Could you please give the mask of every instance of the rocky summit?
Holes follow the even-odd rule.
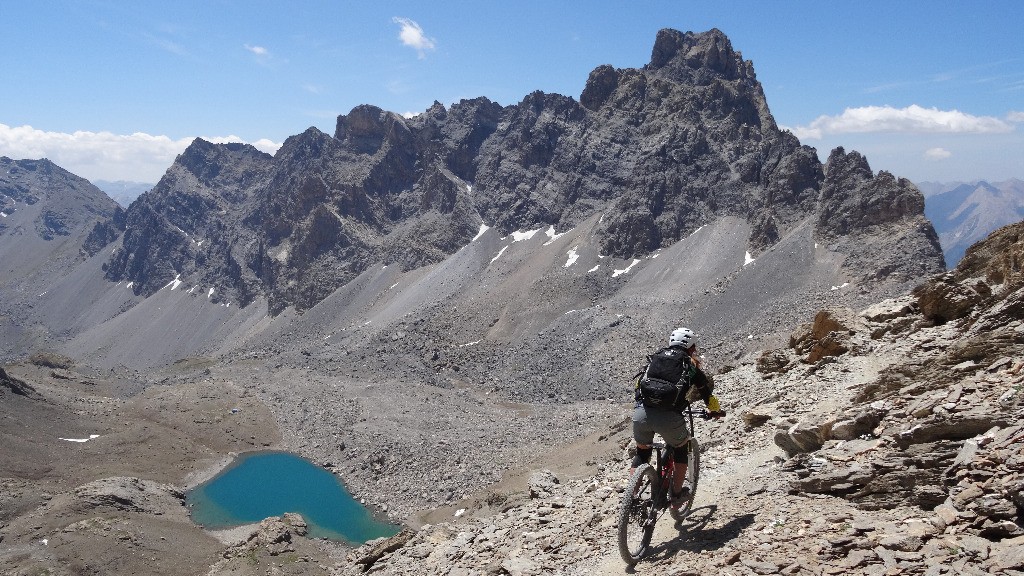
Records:
[[[482,98],[432,107],[411,119],[365,104],[338,118],[333,135],[313,128],[290,138],[273,157],[246,145],[193,142],[155,186],[124,210],[45,161],[5,161],[0,247],[6,272],[0,279],[0,453],[0,572],[148,574],[621,574],[614,538],[630,447],[631,377],[675,326],[693,327],[729,417],[696,425],[704,464],[694,512],[679,525],[659,521],[652,553],[634,571],[647,574],[1020,573],[1020,230],[1008,227],[969,251],[957,269],[947,272],[919,190],[903,178],[873,170],[860,152],[836,148],[826,162],[775,123],[753,69],[723,33],[662,30],[643,69],[595,68],[579,98],[536,92],[507,107]],[[190,523],[182,495],[229,464],[233,454],[264,449],[294,451],[327,469],[376,514],[404,527],[396,537],[359,545],[310,538],[304,520],[291,514],[227,531],[206,531]],[[40,208],[83,197],[58,223]]]

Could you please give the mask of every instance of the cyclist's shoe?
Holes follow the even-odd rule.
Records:
[[[689,499],[691,495],[691,490],[688,486],[684,486],[678,493],[674,492],[671,497],[671,506],[676,509],[682,507]]]

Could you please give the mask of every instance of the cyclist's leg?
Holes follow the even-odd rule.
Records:
[[[680,446],[674,447],[673,452],[674,467],[673,470],[673,496],[679,495],[684,487],[688,465],[689,444],[685,442]]]
[[[650,424],[646,409],[642,404],[635,409],[632,419],[633,423],[633,433],[636,444],[636,454],[632,460],[629,474],[632,476],[636,468],[645,463],[650,462],[650,457],[653,451],[653,442],[655,430]]]
[[[685,417],[677,410],[659,410],[649,415],[648,419],[655,428],[663,437],[668,445],[673,446],[673,495],[678,494],[683,488],[687,470],[687,451],[690,434],[687,428]]]

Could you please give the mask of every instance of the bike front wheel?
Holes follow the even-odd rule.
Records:
[[[690,487],[690,492],[688,498],[678,508],[674,507],[669,508],[671,515],[674,520],[679,521],[683,519],[691,510],[697,490],[700,470],[700,449],[698,441],[692,436],[688,441],[687,469],[686,474],[686,485]]]
[[[628,484],[624,494],[618,518],[618,546],[620,554],[627,565],[635,565],[648,550],[657,518],[657,511],[654,505],[654,497],[657,475],[651,464],[644,464],[636,469]]]

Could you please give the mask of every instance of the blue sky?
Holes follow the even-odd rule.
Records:
[[[925,2],[864,0],[860,2],[636,2],[595,0],[584,2],[412,2],[117,1],[111,0],[54,1],[4,0],[0,3],[0,53],[4,54],[0,87],[0,154],[14,158],[48,158],[85,178],[155,182],[192,138],[247,141],[271,152],[287,138],[312,126],[333,134],[336,117],[365,102],[400,113],[422,112],[436,100],[446,104],[482,95],[508,106],[536,89],[578,97],[595,66],[640,67],[648,62],[657,30],[667,27],[689,32],[720,28],[755,69],[777,122],[817,149],[823,160],[836,145],[863,152],[873,168],[920,181],[1024,178],[1024,2]]]

